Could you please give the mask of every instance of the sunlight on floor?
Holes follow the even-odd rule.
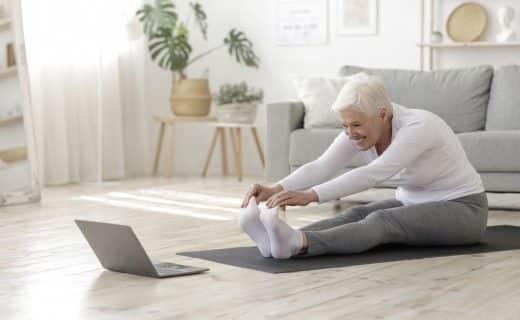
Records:
[[[178,206],[156,204],[152,202],[141,201],[137,201],[133,199],[121,200],[112,199],[108,196],[81,196],[77,199],[107,204],[113,206],[134,209],[157,212],[183,216],[188,216],[201,219],[224,221],[232,220],[234,218],[197,212],[182,208]]]
[[[232,212],[238,214],[240,210],[237,208],[235,209],[227,207],[211,205],[208,205],[196,203],[180,201],[163,199],[162,198],[146,196],[137,196],[130,193],[118,192],[112,192],[107,195],[113,197],[127,199],[132,199],[140,201],[147,202],[162,204],[183,206],[193,208],[202,209],[217,210],[227,212]]]

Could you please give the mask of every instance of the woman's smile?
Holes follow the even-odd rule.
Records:
[[[359,137],[357,138],[352,138],[353,141],[357,144],[361,144],[365,141],[366,137]]]

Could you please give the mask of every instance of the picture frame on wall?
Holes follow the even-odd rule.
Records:
[[[328,41],[328,0],[278,0],[277,7],[276,40],[278,45],[325,45]]]
[[[337,33],[343,35],[376,35],[378,31],[378,0],[337,0]]]

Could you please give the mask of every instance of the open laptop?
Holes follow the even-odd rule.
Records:
[[[81,220],[74,220],[96,255],[102,266],[106,269],[113,271],[152,277],[161,278],[193,274],[204,272],[210,270],[207,268],[195,267],[165,262],[153,264],[133,231],[129,226],[100,222]]]

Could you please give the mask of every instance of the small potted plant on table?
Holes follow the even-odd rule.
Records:
[[[244,81],[236,84],[226,84],[221,86],[217,94],[215,95],[217,107],[217,117],[219,122],[242,123],[252,123],[255,121],[258,104],[262,102],[263,98],[263,90],[250,87]]]

